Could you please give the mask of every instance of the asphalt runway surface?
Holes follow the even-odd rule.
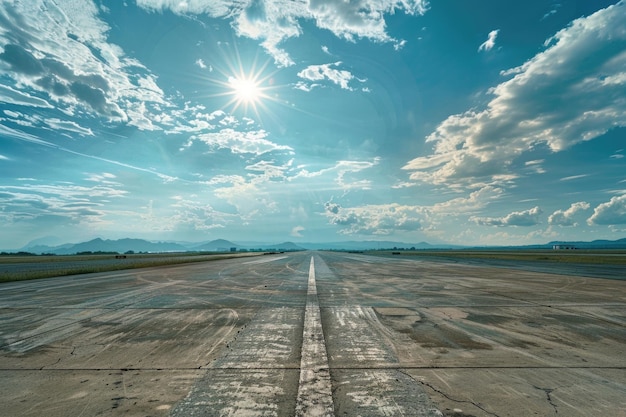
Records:
[[[324,252],[298,252],[256,257],[0,284],[0,414],[10,416],[421,416],[479,417],[493,416],[626,416],[626,281],[578,276],[570,270],[563,274],[459,263]]]

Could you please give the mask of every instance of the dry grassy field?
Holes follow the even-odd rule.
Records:
[[[370,254],[390,254],[436,258],[488,259],[493,260],[503,260],[537,262],[548,262],[593,264],[626,265],[626,250],[579,250],[569,251],[547,250],[417,250],[415,251],[401,251],[367,252]]]
[[[111,254],[107,254],[31,256],[0,256],[0,282],[5,282],[27,280],[79,274],[105,272],[119,270],[182,264],[193,262],[200,262],[239,257],[256,256],[260,253],[249,252],[243,253],[208,253],[172,253],[150,254],[129,254],[122,257]]]

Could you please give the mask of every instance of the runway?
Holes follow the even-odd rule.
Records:
[[[626,416],[626,281],[566,275],[489,266],[325,252],[298,252],[259,257],[0,284],[0,399],[6,416],[82,416],[105,415],[152,416],[524,416]]]

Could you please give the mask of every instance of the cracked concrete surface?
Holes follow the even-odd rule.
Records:
[[[415,260],[320,252],[287,254],[242,262],[237,260],[70,277],[0,285],[0,396],[5,414],[13,416],[122,415],[134,416],[243,415],[294,416],[302,361],[302,349],[310,258],[314,256],[319,323],[327,352],[332,401],[336,416],[380,416],[387,415],[464,417],[591,416],[626,417],[626,281],[581,277],[510,269]]]

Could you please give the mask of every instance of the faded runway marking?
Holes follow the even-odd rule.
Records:
[[[315,271],[314,258],[311,256],[308,284],[301,356],[301,368],[295,415],[305,417],[334,416],[334,411],[327,351],[322,327],[320,310],[315,279]]]
[[[271,258],[267,258],[256,260],[244,262],[241,264],[258,264],[270,262],[279,260],[287,258],[287,256],[281,256],[279,257]]]

